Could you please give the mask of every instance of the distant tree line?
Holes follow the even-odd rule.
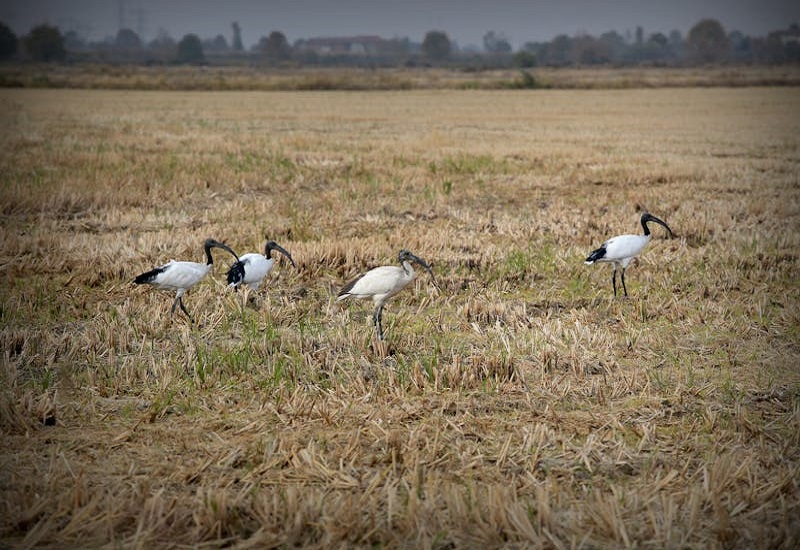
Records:
[[[0,21],[0,60],[11,60],[46,62],[97,62],[151,64],[216,64],[297,65],[446,66],[476,69],[506,67],[611,65],[643,65],[676,66],[734,63],[763,64],[800,63],[800,26],[793,24],[786,29],[773,31],[765,37],[749,37],[738,31],[727,32],[716,19],[703,19],[693,26],[685,37],[677,29],[666,35],[658,31],[647,36],[640,26],[628,37],[611,30],[598,36],[583,34],[571,36],[563,34],[545,42],[527,42],[515,52],[504,34],[489,30],[483,37],[483,50],[472,48],[461,49],[441,30],[429,30],[421,44],[406,39],[385,39],[375,36],[329,38],[298,40],[291,44],[281,31],[273,31],[261,37],[249,51],[243,47],[241,26],[236,22],[232,24],[230,41],[222,34],[203,39],[192,32],[175,41],[166,31],[160,31],[154,39],[146,43],[131,29],[120,29],[114,37],[98,42],[89,42],[73,31],[62,33],[58,27],[44,24],[35,27],[25,36],[17,37],[7,25]]]

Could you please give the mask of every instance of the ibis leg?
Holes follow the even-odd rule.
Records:
[[[380,340],[383,340],[384,338],[382,326],[382,318],[383,304],[374,311],[373,316],[373,322],[378,332],[378,336]]]
[[[192,323],[194,322],[193,319],[186,308],[185,307],[182,301],[182,297],[178,297],[178,303],[180,306],[182,310],[187,316]]]
[[[627,290],[625,284],[625,268],[623,268],[621,272],[621,277],[622,285],[624,290],[624,294],[627,298],[628,295]]]
[[[175,315],[174,314],[176,307],[180,301],[181,297],[179,296],[177,296],[172,304],[170,312],[171,312],[171,315]]]
[[[612,273],[612,284],[614,292],[614,296],[616,297],[617,295],[616,284],[616,280],[617,268],[615,263],[614,268],[614,269]]]

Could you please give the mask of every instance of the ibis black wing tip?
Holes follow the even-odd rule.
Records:
[[[227,281],[230,286],[237,286],[243,281],[245,273],[244,265],[241,261],[237,261],[233,263],[227,273]]]
[[[363,276],[360,275],[347,283],[342,287],[337,296],[338,299],[343,299],[350,295],[350,293],[356,284]]]
[[[592,252],[586,259],[585,262],[587,264],[591,264],[600,259],[606,256],[606,247],[600,247]]]
[[[156,278],[160,274],[166,269],[162,266],[150,270],[139,275],[134,279],[133,284],[145,284],[152,283]]]

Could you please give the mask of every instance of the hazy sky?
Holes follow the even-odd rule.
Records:
[[[291,43],[300,38],[362,34],[375,34],[385,38],[404,37],[420,42],[428,30],[443,30],[461,46],[482,45],[482,36],[489,30],[504,34],[515,48],[527,41],[545,41],[561,33],[572,35],[582,32],[597,35],[612,29],[624,34],[642,25],[646,36],[657,31],[667,33],[675,28],[685,34],[700,18],[711,17],[719,20],[727,31],[740,30],[750,35],[761,36],[800,20],[800,0],[419,0],[75,0],[3,0],[0,4],[0,18],[19,35],[27,33],[32,26],[45,22],[57,25],[63,30],[74,30],[93,40],[115,35],[120,23],[139,32],[145,40],[151,40],[161,28],[177,39],[192,31],[205,39],[221,33],[230,41],[232,21],[239,21],[246,48],[274,30],[282,31]]]

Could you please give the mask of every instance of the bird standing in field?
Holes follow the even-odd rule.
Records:
[[[629,296],[625,284],[625,269],[633,258],[640,254],[651,239],[651,235],[647,222],[654,222],[664,226],[672,237],[672,231],[664,221],[644,211],[641,217],[641,223],[644,231],[644,235],[635,235],[629,234],[613,237],[605,242],[585,259],[585,264],[592,264],[596,262],[606,262],[613,263],[612,283],[615,298],[617,294],[616,283],[617,268],[621,266],[621,279],[625,297]]]
[[[276,250],[288,258],[294,268],[296,265],[290,253],[275,242],[271,240],[266,242],[264,255],[257,253],[248,253],[240,256],[236,262],[232,264],[227,274],[227,278],[228,286],[237,289],[239,285],[245,284],[250,290],[257,290],[265,277],[272,269],[276,261],[272,257],[272,251]]]
[[[415,275],[411,263],[416,263],[428,271],[435,282],[435,278],[429,264],[407,250],[403,249],[399,252],[398,259],[400,266],[380,266],[369,271],[346,284],[338,294],[337,300],[343,300],[349,297],[360,298],[372,298],[375,308],[373,314],[373,323],[376,328],[380,340],[384,339],[382,324],[382,314],[385,303],[392,297],[413,281]]]
[[[192,322],[194,321],[182,302],[183,294],[203,279],[212,268],[213,260],[211,253],[211,248],[220,248],[229,252],[238,259],[236,253],[225,244],[209,238],[204,242],[204,250],[207,259],[206,263],[172,260],[168,263],[141,274],[134,279],[134,284],[150,284],[160,289],[172,290],[176,291],[176,297],[170,310],[173,315],[177,304]]]

